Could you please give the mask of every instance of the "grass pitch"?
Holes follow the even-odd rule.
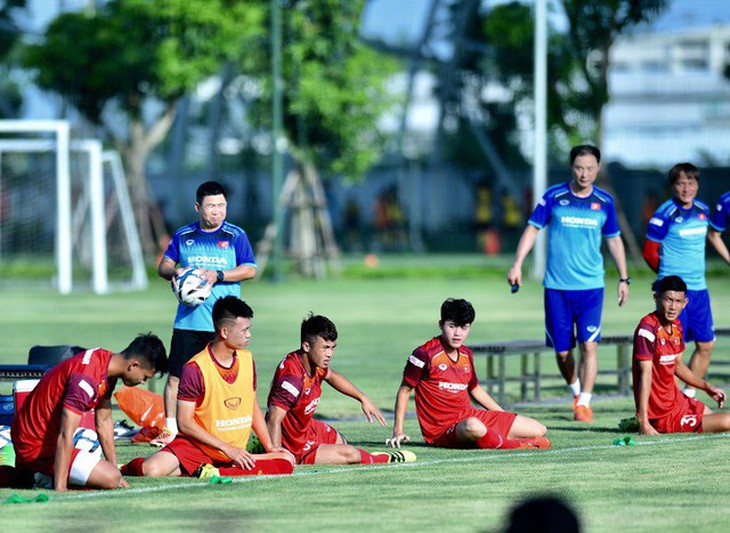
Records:
[[[634,436],[637,446],[614,447],[613,440],[624,435],[617,428],[618,421],[634,412],[630,399],[601,396],[594,401],[595,422],[590,425],[573,423],[564,387],[556,387],[554,397],[542,405],[512,406],[515,411],[534,417],[546,424],[554,447],[548,451],[450,451],[425,447],[414,417],[407,420],[406,428],[413,441],[409,448],[419,455],[417,463],[402,465],[297,467],[293,476],[241,478],[228,485],[210,485],[195,479],[157,479],[129,478],[131,489],[110,492],[86,491],[50,495],[48,504],[0,505],[3,530],[44,531],[114,530],[297,531],[347,530],[376,531],[500,531],[511,508],[525,497],[551,492],[565,497],[576,510],[586,531],[650,531],[726,531],[730,441],[723,435],[682,435],[653,438]],[[275,285],[258,281],[244,285],[243,296],[255,310],[251,348],[257,361],[260,401],[263,405],[274,367],[283,355],[297,347],[299,322],[309,310],[333,318],[341,334],[332,367],[346,375],[390,417],[405,358],[412,349],[437,333],[438,308],[445,297],[465,297],[474,303],[477,314],[470,343],[542,338],[542,291],[538,284],[529,284],[513,296],[500,275],[448,277],[430,270],[427,279],[413,275],[313,282],[291,281]],[[30,345],[67,343],[121,350],[137,332],[152,330],[168,344],[174,309],[174,299],[166,284],[155,279],[147,292],[98,296],[85,293],[64,297],[48,291],[4,290],[6,310],[0,317],[0,329],[5,333],[0,352],[0,363],[24,363]],[[386,450],[383,444],[391,429],[369,425],[361,418],[358,403],[326,388],[317,413],[329,419],[353,443],[372,451]],[[609,283],[604,314],[603,335],[630,335],[639,319],[652,309],[648,279],[635,279],[628,305],[620,310],[612,299],[613,282]],[[730,309],[730,276],[709,280],[717,327],[727,327]],[[121,461],[154,452],[149,446],[118,443]],[[728,360],[728,339],[719,339],[714,358]],[[614,364],[614,350],[599,349],[599,366]],[[0,489],[0,502],[13,493],[29,496],[39,492]],[[478,374],[484,376],[484,361],[476,360]],[[545,372],[555,372],[546,359]]]

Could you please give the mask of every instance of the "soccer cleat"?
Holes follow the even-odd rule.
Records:
[[[203,463],[196,469],[192,476],[204,480],[208,480],[216,476],[220,477],[219,469],[208,463]]]
[[[166,428],[158,436],[154,438],[149,441],[150,445],[156,447],[163,447],[168,445],[174,440],[175,436]]]
[[[388,463],[410,463],[416,461],[416,454],[410,451],[406,450],[401,450],[393,452],[387,452],[375,453],[371,455],[377,456],[388,455]]]
[[[519,449],[548,449],[552,446],[550,441],[547,437],[541,436],[537,436],[539,437],[525,438],[518,439],[519,443]]]
[[[593,422],[593,415],[592,410],[590,406],[584,405],[578,405],[576,407],[573,420],[581,422]]]

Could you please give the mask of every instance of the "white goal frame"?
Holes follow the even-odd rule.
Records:
[[[103,151],[102,143],[96,139],[70,140],[70,129],[68,121],[34,121],[0,120],[0,132],[17,133],[53,133],[56,140],[36,139],[0,139],[0,158],[4,151],[23,152],[47,151],[56,148],[57,227],[55,238],[59,293],[68,294],[73,290],[72,264],[73,258],[70,151],[86,152],[88,159],[88,209],[90,217],[92,252],[92,285],[95,293],[104,294],[109,292],[105,214],[103,166],[109,165],[114,189],[119,203],[122,226],[127,241],[132,269],[132,274],[129,289],[143,289],[147,287],[148,281],[140,240],[135,223],[119,154],[113,151]]]

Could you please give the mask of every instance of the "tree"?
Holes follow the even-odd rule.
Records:
[[[10,75],[13,64],[12,56],[22,32],[15,22],[14,16],[16,12],[26,8],[27,0],[5,0],[0,3],[0,81],[0,117],[12,117],[16,115],[22,101],[20,90]]]
[[[24,64],[36,72],[36,83],[42,88],[59,93],[91,123],[101,128],[120,152],[124,160],[135,213],[147,257],[156,257],[157,241],[151,222],[151,214],[157,211],[156,202],[152,199],[146,177],[145,164],[151,152],[165,137],[173,122],[177,100],[205,79],[215,74],[226,60],[241,57],[243,50],[264,34],[262,2],[251,0],[168,0],[161,3],[144,0],[110,0],[92,14],[74,12],[62,14],[49,24],[43,44],[28,46]],[[157,102],[157,110],[150,112],[150,102]]]

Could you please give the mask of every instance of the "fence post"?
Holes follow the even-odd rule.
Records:
[[[617,346],[617,364],[618,388],[621,395],[626,396],[630,395],[629,376],[631,371],[630,368],[630,349],[631,345],[623,343]]]

